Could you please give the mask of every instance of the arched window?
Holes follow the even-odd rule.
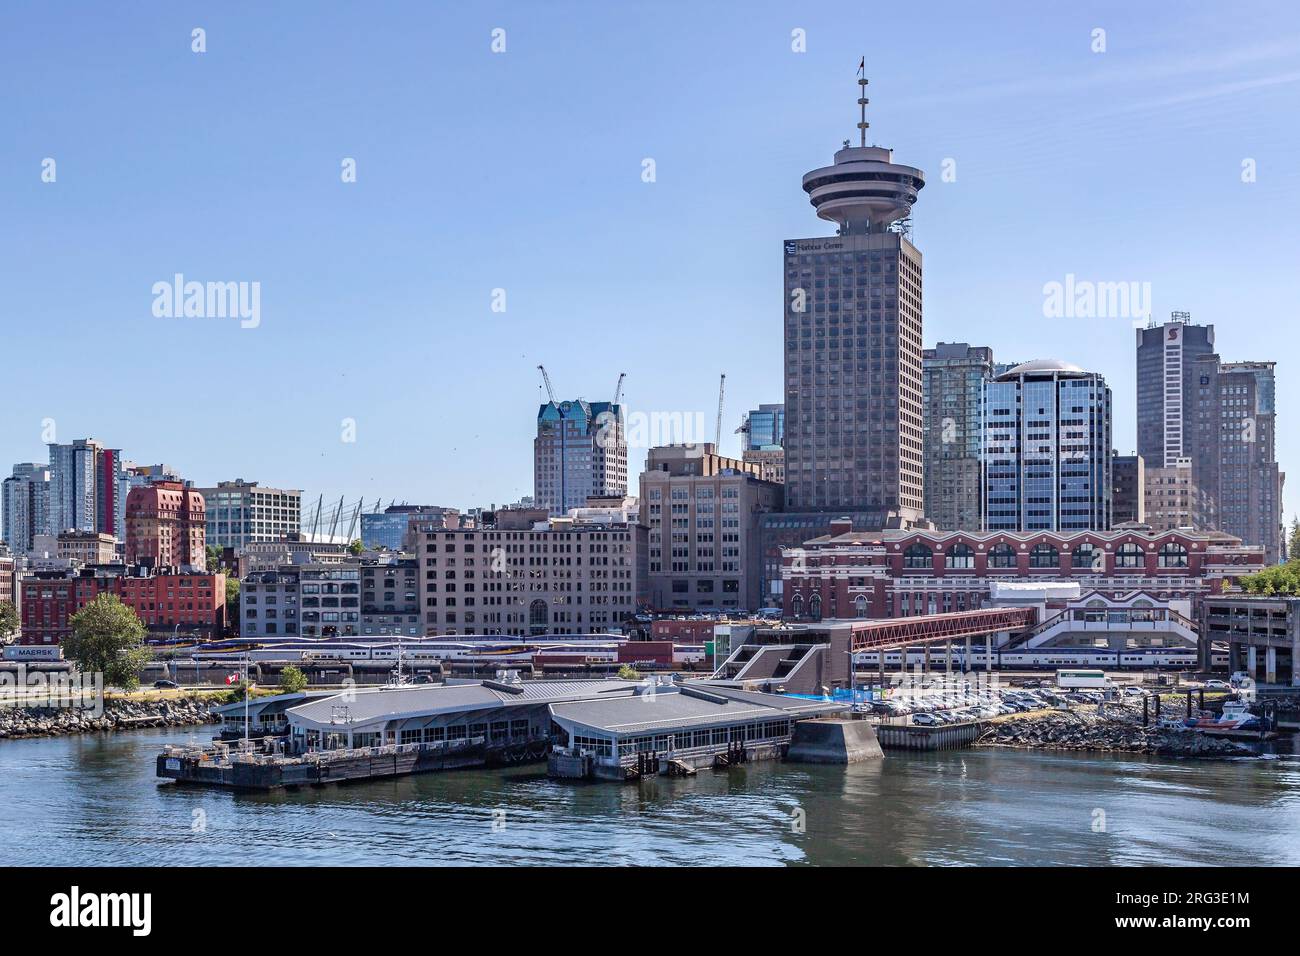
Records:
[[[1132,543],[1127,543],[1120,546],[1116,553],[1116,568],[1136,569],[1142,568],[1144,564],[1143,550],[1139,545]]]
[[[547,603],[543,600],[537,599],[530,603],[529,618],[529,623],[531,628],[546,628],[549,624]]]
[[[988,555],[988,567],[993,568],[1015,568],[1017,563],[1015,550],[1008,544],[1002,543],[990,549]]]
[[[1049,544],[1043,543],[1032,547],[1030,554],[1030,567],[1040,569],[1049,568],[1056,569],[1059,565],[1060,557],[1058,549]]]
[[[1175,542],[1170,542],[1162,546],[1158,553],[1158,567],[1163,568],[1184,568],[1188,566],[1188,553],[1185,547]]]
[[[904,553],[904,567],[908,569],[930,569],[932,565],[932,552],[930,548],[922,544],[915,544],[908,547]]]
[[[854,609],[856,618],[863,618],[867,617],[867,598],[863,595],[858,595],[854,600]]]
[[[801,595],[795,594],[792,600],[792,613],[795,618],[800,618],[803,614],[803,599]]]
[[[1077,569],[1090,568],[1099,571],[1103,568],[1100,557],[1101,553],[1092,543],[1084,543],[1077,546],[1072,552],[1072,566]]]
[[[957,543],[949,550],[946,560],[946,568],[951,569],[974,569],[974,551],[970,546],[963,543]]]
[[[809,614],[812,620],[817,621],[821,620],[821,599],[820,595],[815,593],[811,597],[809,601]]]

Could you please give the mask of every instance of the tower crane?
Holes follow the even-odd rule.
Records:
[[[543,365],[539,364],[537,368],[541,372],[543,379],[550,401],[558,407],[558,403],[556,403],[555,395],[548,375]]]
[[[626,377],[626,373],[620,373],[616,387],[612,404],[617,405],[620,399],[623,383]]]

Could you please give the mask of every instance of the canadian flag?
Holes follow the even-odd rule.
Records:
[[[240,678],[238,673],[230,673],[226,678],[226,683],[230,685],[238,682]]]

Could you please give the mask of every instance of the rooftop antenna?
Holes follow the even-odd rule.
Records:
[[[725,373],[721,373],[720,380],[718,402],[718,406],[715,430],[715,453],[720,454],[721,430],[722,422],[723,406],[725,391]]]
[[[865,75],[865,56],[863,56],[859,65],[858,76],[859,95],[858,102],[860,109],[860,120],[857,125],[860,132],[860,146],[866,148],[866,132],[869,126],[866,120],[866,108],[869,102],[865,95],[868,81]]]

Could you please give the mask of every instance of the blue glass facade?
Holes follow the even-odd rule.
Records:
[[[745,446],[746,450],[755,451],[778,450],[784,446],[785,414],[783,405],[762,405],[748,413],[748,434]]]
[[[1029,362],[1008,371],[984,387],[984,444],[985,526],[987,530],[1025,531],[1044,530],[1068,531],[1109,529],[1110,525],[1111,489],[1110,458],[1111,432],[1111,394],[1102,376],[1056,362]]]

